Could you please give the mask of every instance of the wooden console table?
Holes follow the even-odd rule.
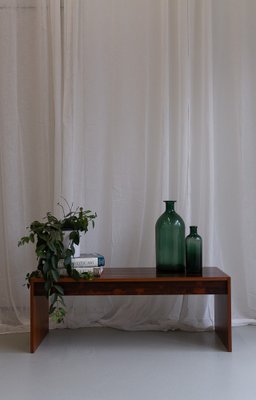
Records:
[[[101,277],[93,279],[92,281],[84,280],[76,281],[68,277],[61,278],[58,283],[62,286],[65,296],[124,295],[214,295],[215,325],[215,331],[228,351],[232,351],[231,305],[231,278],[219,269],[215,267],[204,267],[202,276],[158,276],[155,268],[110,268],[106,267]],[[31,325],[30,340],[30,351],[33,353],[47,334],[49,330],[48,300],[44,293],[44,280],[41,278],[31,278],[30,299],[30,321]]]

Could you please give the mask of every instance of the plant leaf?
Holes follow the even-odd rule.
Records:
[[[54,284],[53,286],[58,293],[62,295],[64,295],[64,290],[63,289],[60,285],[56,285]]]
[[[57,282],[59,280],[60,276],[59,272],[57,271],[59,270],[54,270],[54,269],[50,272],[52,272],[52,275],[55,282]]]

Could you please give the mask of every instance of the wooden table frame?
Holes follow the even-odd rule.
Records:
[[[130,295],[214,295],[214,307],[215,331],[228,351],[232,351],[231,305],[231,278],[218,268],[214,267],[204,267],[202,276],[169,276],[158,276],[155,268],[110,268],[106,267],[101,277],[93,279],[92,281],[84,280],[76,281],[68,277],[61,278],[58,283],[62,286],[65,296],[69,296]],[[30,299],[30,353],[36,352],[35,351],[49,331],[49,320],[48,309],[49,303],[44,292],[44,280],[41,278],[31,278]]]

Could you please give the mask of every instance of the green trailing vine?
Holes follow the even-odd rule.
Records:
[[[59,323],[63,321],[66,313],[65,304],[63,298],[64,293],[62,288],[58,283],[60,276],[58,265],[59,260],[63,259],[63,264],[69,276],[77,280],[81,278],[88,279],[94,278],[90,273],[80,273],[72,267],[72,257],[75,253],[75,249],[74,245],[80,244],[80,233],[83,232],[85,234],[88,230],[90,223],[94,228],[94,220],[98,215],[88,210],[84,210],[82,206],[74,209],[72,204],[71,208],[65,200],[68,207],[67,214],[62,204],[58,203],[64,213],[61,219],[56,218],[51,212],[47,213],[42,222],[35,220],[27,227],[28,233],[19,240],[18,247],[30,243],[34,244],[38,263],[36,270],[26,274],[26,285],[29,289],[31,277],[41,277],[45,280],[44,287],[46,296],[50,301],[49,310],[49,314],[52,319]],[[63,242],[65,230],[69,230],[69,247],[65,248]]]

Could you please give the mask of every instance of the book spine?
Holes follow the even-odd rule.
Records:
[[[105,265],[105,261],[104,257],[89,257],[87,258],[76,258],[72,259],[72,265],[75,267],[90,267],[99,266],[103,266]]]
[[[92,267],[94,268],[86,267],[78,267],[80,268],[73,267],[80,273],[87,273],[85,272],[93,273],[94,276],[99,276],[103,271],[103,267]]]
[[[82,274],[83,273],[91,273],[96,277],[101,275],[103,271],[103,267],[73,267],[76,271]],[[68,276],[67,271],[65,267],[63,267],[58,269],[60,275],[63,276]]]
[[[97,267],[102,267],[105,265],[105,261],[104,257],[89,257],[87,258],[73,258],[71,264],[74,267]],[[63,267],[64,265],[63,260],[59,260],[58,265],[58,267]]]

